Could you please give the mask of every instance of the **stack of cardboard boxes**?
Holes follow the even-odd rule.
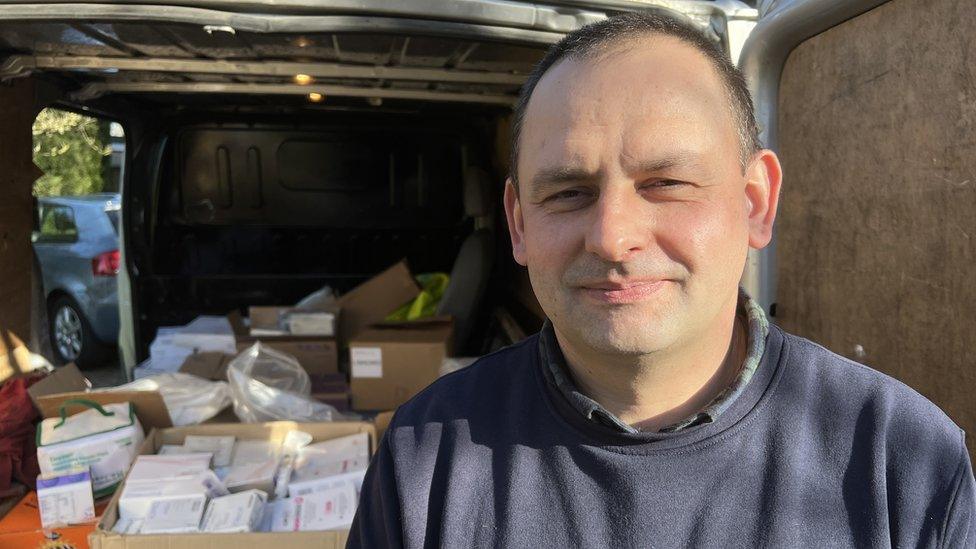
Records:
[[[106,548],[234,545],[238,547],[266,547],[270,544],[342,547],[359,492],[350,492],[344,483],[358,487],[377,441],[374,425],[363,422],[292,423],[286,422],[240,424],[226,413],[203,424],[176,428],[158,391],[87,392],[83,378],[72,365],[36,386],[45,391],[30,394],[45,417],[71,416],[82,411],[65,402],[83,397],[90,406],[127,402],[147,432],[139,453],[142,457],[106,508],[98,503],[83,516],[101,515],[88,540],[92,547]],[[419,289],[405,263],[400,262],[332,302],[310,308],[254,306],[249,309],[249,320],[236,313],[196,323],[190,337],[207,339],[206,326],[219,327],[213,339],[220,342],[221,350],[190,351],[180,370],[214,380],[226,380],[226,368],[234,356],[224,349],[229,334],[238,353],[258,342],[295,357],[312,380],[312,396],[337,408],[380,413],[376,423],[386,425],[391,411],[435,380],[452,346],[453,326],[450,317],[404,322],[385,322],[389,313],[418,296]],[[274,460],[247,461],[251,446],[280,448],[289,432],[309,433],[311,450],[320,450],[319,458],[275,455]],[[356,434],[369,443],[357,445],[359,453],[335,463],[335,448],[349,446],[341,439]],[[90,475],[69,485],[63,476],[56,485],[42,486],[61,502],[67,490],[91,484]],[[184,476],[166,460],[191,461],[200,454],[206,457]],[[166,345],[176,346],[167,356],[181,354],[179,333],[173,330]],[[326,517],[315,507],[321,504],[337,512]]]
[[[294,357],[310,376],[313,388],[311,396],[340,410],[373,411],[391,410],[411,397],[436,379],[443,360],[451,354],[453,331],[451,317],[437,317],[405,322],[383,321],[391,312],[418,295],[419,289],[405,262],[400,262],[348,292],[333,302],[324,302],[314,307],[251,306],[248,320],[235,311],[227,315],[239,352],[258,342]],[[226,379],[226,366],[232,357],[225,354],[204,352],[189,355],[180,370],[216,380]]]

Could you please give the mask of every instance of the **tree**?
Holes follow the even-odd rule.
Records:
[[[94,118],[56,109],[47,108],[41,111],[33,125],[33,161],[45,173],[34,183],[34,196],[75,196],[100,192],[105,186],[103,163],[111,152],[107,132],[103,127],[106,123]]]

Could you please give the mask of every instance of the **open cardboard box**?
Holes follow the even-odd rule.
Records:
[[[420,290],[404,259],[397,263],[339,297],[337,302],[341,310],[339,332],[342,345],[347,345],[353,337],[372,325],[381,322],[392,312],[418,295]]]
[[[293,547],[313,547],[321,549],[337,549],[345,547],[349,532],[345,530],[298,532],[213,533],[124,535],[110,531],[118,519],[118,501],[122,490],[118,490],[111,500],[95,530],[88,537],[91,549],[170,549],[176,547],[187,549],[213,549],[217,547],[231,547],[235,549],[261,549]],[[255,439],[281,441],[289,431],[300,430],[311,434],[315,442],[358,433],[367,433],[370,440],[370,452],[375,452],[377,442],[374,425],[364,422],[340,422],[300,423],[283,421],[279,422],[248,424],[209,424],[153,430],[147,437],[139,451],[140,455],[156,454],[162,444],[182,445],[187,435],[234,436],[238,439]]]

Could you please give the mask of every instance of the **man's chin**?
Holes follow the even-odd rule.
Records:
[[[630,315],[616,315],[608,316],[594,315],[583,321],[573,330],[586,345],[595,351],[617,354],[640,355],[652,353],[668,347],[670,343],[669,331],[662,328],[667,325],[658,320],[644,317],[634,318]]]

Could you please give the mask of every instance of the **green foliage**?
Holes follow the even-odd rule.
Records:
[[[55,109],[43,109],[33,124],[33,161],[45,173],[35,182],[34,191],[35,196],[76,196],[100,192],[105,186],[103,171],[103,159],[112,153],[105,124],[94,118]]]

